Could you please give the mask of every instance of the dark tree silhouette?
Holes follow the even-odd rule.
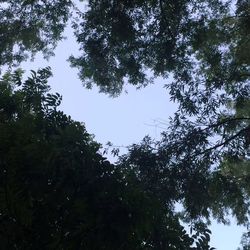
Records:
[[[99,151],[100,147],[86,131],[84,125],[73,120],[57,109],[61,101],[61,97],[58,93],[54,94],[49,93],[49,87],[46,82],[51,73],[50,69],[46,68],[36,72],[32,71],[31,77],[24,81],[21,79],[22,72],[6,73],[0,81],[0,212],[0,231],[1,249],[102,249],[106,250],[129,249],[209,249],[208,243],[210,232],[202,222],[192,225],[194,233],[189,235],[179,221],[180,217],[172,205],[177,197],[175,193],[170,194],[168,206],[155,196],[154,190],[149,189],[146,184],[148,180],[141,180],[137,173],[130,168],[113,165],[100,155]]]
[[[23,83],[17,73],[3,75],[1,82],[0,117],[1,125],[1,191],[2,217],[1,236],[8,249],[10,241],[27,249],[36,246],[64,247],[73,249],[83,247],[83,238],[78,237],[83,231],[86,236],[84,248],[94,249],[126,249],[165,249],[174,246],[178,249],[189,249],[196,237],[188,236],[179,223],[179,219],[195,224],[194,228],[205,235],[196,245],[197,249],[207,249],[209,235],[201,221],[213,217],[226,223],[226,215],[230,210],[240,224],[249,225],[250,131],[250,86],[249,82],[250,42],[250,8],[247,0],[237,0],[234,5],[231,1],[209,0],[192,1],[182,0],[128,0],[124,1],[90,0],[84,13],[77,9],[76,1],[64,0],[47,1],[29,0],[2,0],[0,4],[0,67],[15,65],[41,51],[46,58],[52,55],[57,42],[62,39],[63,31],[70,20],[80,49],[79,55],[70,56],[71,66],[79,68],[79,76],[87,88],[96,84],[102,92],[115,96],[120,94],[126,81],[138,87],[145,86],[159,75],[166,81],[170,75],[173,80],[166,83],[172,101],[179,103],[179,108],[167,125],[160,142],[153,142],[147,138],[140,144],[132,146],[128,154],[120,159],[119,167],[108,163],[98,152],[98,146],[86,132],[84,126],[72,120],[56,109],[60,102],[60,96],[47,93],[46,79],[51,74],[49,70],[41,70]],[[138,214],[138,221],[121,219],[124,209]],[[79,213],[75,203],[82,191],[86,196]],[[183,215],[175,213],[173,208],[176,201],[183,205]],[[106,228],[116,212],[120,220]],[[80,223],[77,219],[78,213],[90,218]],[[105,203],[107,196],[111,199],[114,209]],[[115,241],[111,242],[111,234],[117,227]],[[95,194],[101,201],[101,209],[96,205]],[[26,238],[36,231],[33,243]],[[243,238],[244,250],[248,247],[245,234]],[[37,232],[39,223],[43,232]],[[126,204],[122,195],[129,199]],[[15,90],[14,84],[22,86]],[[104,228],[108,235],[102,233]],[[95,235],[99,240],[93,241]],[[65,183],[65,189],[60,189]],[[38,217],[38,212],[44,216]]]

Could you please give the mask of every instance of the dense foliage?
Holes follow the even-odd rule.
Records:
[[[112,165],[98,153],[100,147],[85,130],[84,125],[74,121],[57,108],[61,101],[61,95],[48,93],[47,79],[51,74],[50,69],[46,68],[36,72],[32,71],[32,76],[25,81],[21,79],[22,72],[8,73],[3,76],[0,82],[0,216],[0,231],[1,249],[105,249],[109,250],[126,249],[210,249],[208,245],[210,232],[202,222],[192,224],[193,233],[189,236],[180,222],[180,216],[174,210],[173,204],[175,200],[176,194],[169,190],[168,204],[163,203],[147,185],[148,180],[142,180],[133,169]]]
[[[185,0],[157,0],[109,1],[105,0],[89,1],[83,13],[78,8],[85,3],[81,1],[63,0],[49,1],[27,0],[10,1],[2,0],[0,4],[0,26],[1,46],[0,53],[1,57],[0,66],[7,64],[17,63],[27,58],[27,52],[35,53],[41,51],[46,56],[50,55],[58,41],[62,39],[62,34],[67,23],[70,19],[82,55],[71,57],[72,65],[80,68],[80,77],[88,88],[94,83],[98,85],[102,91],[115,95],[120,93],[125,82],[140,86],[147,84],[150,80],[144,70],[150,70],[154,76],[161,76],[165,78],[172,72],[175,80],[171,90],[173,97],[181,101],[181,96],[186,96],[180,87],[184,84],[190,91],[189,95],[194,93],[197,86],[212,86],[217,89],[223,88],[236,82],[244,82],[249,75],[247,68],[249,61],[249,4],[247,0],[238,0],[235,4],[230,1],[212,0],[189,1]],[[176,89],[180,89],[179,96]]]
[[[26,59],[30,53],[33,57],[35,53],[42,52],[47,57],[53,54],[53,51],[58,41],[62,39],[62,35],[70,14],[70,8],[72,5],[71,1],[65,0],[48,1],[28,0],[0,0],[0,40],[1,44],[0,49],[0,66],[17,64]]]
[[[80,54],[70,57],[71,65],[78,68],[80,77],[86,87],[96,84],[102,92],[115,96],[121,93],[124,84],[128,82],[138,87],[144,86],[153,81],[154,77],[171,78],[166,84],[172,100],[178,103],[179,108],[171,120],[166,122],[166,129],[160,141],[156,142],[147,137],[141,144],[131,146],[128,154],[120,158],[119,167],[108,163],[98,152],[99,147],[87,133],[82,125],[72,120],[56,109],[60,102],[60,96],[47,93],[48,88],[45,82],[51,71],[45,70],[33,74],[26,82],[22,83],[17,73],[3,76],[1,82],[0,116],[1,132],[1,194],[4,199],[2,217],[4,227],[0,230],[9,236],[4,236],[6,246],[23,238],[23,232],[28,238],[30,230],[39,230],[37,219],[47,230],[37,233],[32,244],[44,245],[43,237],[72,250],[81,246],[82,242],[69,240],[87,233],[86,248],[101,249],[129,249],[128,244],[132,244],[133,249],[171,249],[189,249],[195,237],[185,235],[179,223],[180,218],[207,235],[199,249],[205,249],[209,236],[201,221],[205,219],[209,221],[213,217],[226,224],[229,212],[236,217],[238,223],[248,225],[250,212],[250,83],[249,79],[250,45],[250,6],[248,0],[227,1],[213,0],[135,0],[127,1],[89,0],[84,12],[78,10],[83,1],[57,0],[53,1],[23,0],[8,1],[2,0],[0,4],[0,66],[17,64],[40,50],[46,56],[51,55],[69,20],[75,32],[75,36],[80,48]],[[120,221],[113,227],[120,227],[112,245],[92,245],[109,238],[98,226],[107,226],[106,189],[115,207],[110,218],[118,211]],[[136,212],[138,221],[121,219],[123,209]],[[75,219],[79,214],[85,217],[95,218],[96,213],[101,220],[88,219],[86,224]],[[178,214],[173,211],[176,202],[183,204],[183,212]],[[243,249],[249,249],[248,232],[242,238]],[[78,211],[74,202],[84,196],[83,208]],[[93,199],[95,195],[105,204],[100,209]],[[123,194],[128,198],[127,204],[119,200]],[[9,238],[14,226],[16,234],[15,239]],[[48,217],[45,211],[58,211]],[[89,239],[94,235],[100,240],[94,242]],[[78,242],[79,246],[71,246],[69,242]],[[17,204],[23,204],[20,211],[16,210]],[[36,217],[37,213],[44,215],[43,219]],[[66,182],[64,191],[58,191]],[[16,89],[13,84],[22,85]],[[25,249],[33,246],[23,245]],[[105,173],[106,178],[100,178]]]

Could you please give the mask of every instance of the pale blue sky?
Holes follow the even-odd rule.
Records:
[[[69,67],[69,63],[66,61],[70,54],[78,54],[76,43],[72,41],[72,32],[68,28],[65,34],[68,38],[66,41],[60,42],[55,52],[55,56],[48,61],[43,60],[41,56],[37,56],[34,62],[26,62],[21,65],[27,72],[32,69],[35,70],[42,67],[51,66],[54,76],[49,82],[53,92],[58,92],[63,95],[63,101],[61,107],[63,111],[74,119],[85,123],[88,132],[94,134],[97,141],[104,144],[109,141],[116,145],[122,145],[126,146],[133,143],[139,142],[145,135],[149,135],[154,138],[159,138],[161,129],[149,125],[160,119],[167,121],[169,116],[172,115],[175,109],[175,105],[169,101],[169,97],[167,91],[163,88],[164,82],[159,80],[154,84],[140,90],[127,86],[128,95],[124,93],[119,97],[114,99],[98,92],[97,87],[90,90],[83,88],[80,81],[77,76],[77,70]],[[234,221],[231,226],[225,226],[214,223],[211,227],[213,233],[211,244],[219,250],[235,250],[239,245],[240,239],[242,232],[242,228],[236,226]]]

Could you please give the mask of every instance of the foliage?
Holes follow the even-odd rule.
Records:
[[[249,58],[248,48],[249,44],[249,6],[247,0],[239,0],[235,6],[229,1],[215,0],[211,1],[203,0],[199,1],[175,0],[153,0],[143,1],[139,0],[129,1],[89,1],[88,8],[80,17],[82,21],[75,23],[77,41],[81,46],[81,56],[71,58],[72,65],[80,68],[80,77],[88,87],[94,83],[98,85],[101,91],[114,95],[119,94],[124,83],[128,82],[139,87],[147,84],[150,80],[146,74],[146,70],[156,76],[167,77],[172,72],[175,81],[169,85],[173,99],[177,99],[183,106],[190,102],[189,109],[194,109],[196,100],[193,100],[198,87],[203,90],[202,86],[211,90],[220,89],[224,85],[228,86],[232,83],[244,82],[249,75],[247,69]],[[205,90],[204,99],[210,93]]]
[[[250,236],[250,232],[245,233],[243,234],[241,242],[242,248],[238,248],[237,250],[249,250],[250,248],[250,240],[249,242]]]
[[[87,235],[85,248],[104,249],[130,248],[128,244],[139,249],[169,249],[171,245],[183,250],[192,247],[196,236],[188,236],[180,224],[180,220],[193,224],[200,234],[204,244],[200,249],[206,249],[208,238],[206,229],[198,226],[205,218],[209,222],[211,216],[226,224],[229,212],[237,218],[238,223],[248,225],[250,212],[249,164],[250,160],[250,93],[249,76],[250,49],[249,4],[247,0],[228,1],[212,0],[166,0],[100,1],[90,0],[85,13],[75,12],[73,26],[81,54],[70,58],[72,66],[79,68],[79,75],[86,87],[91,87],[94,83],[104,92],[114,96],[119,94],[127,82],[138,87],[144,86],[153,80],[147,75],[160,76],[166,79],[170,76],[174,80],[166,84],[172,100],[178,103],[179,109],[168,123],[160,141],[154,142],[147,138],[140,144],[131,146],[128,154],[121,158],[119,167],[109,163],[98,154],[98,146],[87,133],[82,125],[72,120],[56,109],[61,100],[60,95],[46,94],[48,87],[45,83],[51,71],[45,70],[32,73],[32,77],[22,84],[19,73],[5,75],[1,81],[0,118],[3,134],[0,141],[1,149],[2,183],[7,183],[7,190],[2,186],[2,197],[11,197],[10,207],[2,207],[7,214],[6,225],[16,227],[22,234],[23,225],[36,233],[34,242],[44,247],[45,238],[73,249],[81,246],[79,235]],[[57,42],[62,39],[62,32],[76,7],[72,1],[63,0],[47,1],[4,1],[0,2],[0,65],[14,64],[26,59],[29,51],[33,54],[41,50],[45,55],[50,55]],[[126,210],[132,211],[140,217],[137,223],[121,219],[114,227],[119,227],[116,245],[108,245],[111,235],[102,234],[104,228],[108,233],[106,219],[113,217],[115,210],[109,215],[106,195],[110,195],[119,214]],[[87,200],[80,212],[75,207],[74,201],[83,197]],[[96,212],[97,201],[93,200],[92,188],[103,206]],[[176,202],[183,206],[183,213],[177,213],[174,209]],[[37,224],[46,225],[46,232],[38,232]],[[48,217],[46,211],[63,211],[60,216],[56,213]],[[77,215],[92,219],[82,222],[75,219]],[[37,213],[41,213],[45,219],[37,221]],[[41,194],[31,193],[36,189],[45,191]],[[23,212],[17,211],[17,204],[25,204],[20,207]],[[11,232],[12,228],[5,229],[1,232]],[[16,240],[23,238],[17,233]],[[19,218],[28,218],[29,223]],[[52,202],[58,200],[59,207]],[[105,173],[108,179],[100,177]],[[59,190],[66,183],[64,191]],[[14,83],[22,87],[16,89]],[[24,245],[25,250],[32,246]],[[93,241],[94,236],[100,240]],[[22,202],[23,193],[26,198]],[[18,188],[12,187],[18,183]],[[119,226],[125,224],[124,229]],[[72,171],[71,166],[77,170]]]
[[[185,0],[157,0],[109,1],[105,0],[89,1],[83,14],[77,7],[83,5],[82,1],[61,0],[51,1],[25,0],[11,1],[1,0],[0,5],[0,17],[1,55],[0,66],[19,62],[27,58],[27,52],[35,53],[41,51],[46,56],[50,56],[58,41],[62,39],[62,33],[70,19],[80,48],[81,56],[71,56],[70,60],[73,66],[78,67],[80,71],[79,75],[86,87],[91,87],[93,83],[97,84],[101,91],[114,95],[118,94],[122,91],[123,83],[128,82],[139,87],[148,84],[152,79],[148,78],[146,70],[156,76],[166,78],[169,74],[173,74],[175,81],[169,85],[172,98],[177,100],[192,113],[196,111],[202,99],[206,99],[217,89],[223,89],[229,92],[235,92],[234,84],[243,84],[249,76],[247,65],[249,64],[249,6],[247,0],[238,0],[235,5],[230,1],[212,0],[189,1]],[[202,94],[199,90],[203,90],[207,90]]]
[[[53,54],[53,51],[58,41],[62,39],[62,33],[66,25],[66,23],[70,15],[70,9],[72,5],[71,1],[67,0],[46,1],[32,0],[0,0],[0,7],[0,66],[17,64],[28,58],[29,52],[33,55],[38,52],[42,52],[47,57]]]
[[[166,85],[170,92],[171,100],[179,104],[178,110],[170,121],[166,123],[166,129],[160,141],[154,142],[146,138],[141,144],[132,146],[128,154],[121,159],[121,163],[136,170],[139,176],[149,185],[149,189],[162,201],[169,202],[171,195],[175,196],[175,200],[183,205],[183,216],[186,221],[194,221],[205,218],[209,221],[213,217],[224,223],[228,223],[227,215],[231,214],[236,217],[239,224],[249,225],[249,193],[250,125],[249,102],[250,98],[249,71],[249,63],[250,57],[248,52],[249,42],[249,5],[247,1],[237,1],[235,7],[227,1],[173,1],[135,1],[115,6],[111,4],[106,6],[100,19],[93,14],[106,1],[101,1],[99,5],[95,1],[89,11],[84,15],[85,20],[79,29],[79,40],[83,43],[84,56],[71,61],[77,65],[84,61],[83,74],[85,69],[89,70],[88,65],[95,65],[95,58],[103,58],[104,67],[109,69],[105,77],[111,77],[107,81],[101,77],[97,69],[99,64],[94,67],[92,81],[101,85],[101,90],[112,94],[120,92],[124,77],[130,79],[131,75],[127,67],[122,65],[122,59],[126,57],[126,52],[134,57],[140,67],[136,74],[138,76],[147,69],[157,76],[167,77],[171,72],[174,80]],[[130,36],[125,36],[128,41],[122,40],[116,33],[112,36],[116,19],[111,17],[111,11],[119,11],[128,18],[129,30],[135,32]],[[88,46],[93,45],[92,41],[99,42],[98,47],[101,54],[96,56]],[[116,72],[121,72],[119,66],[125,72],[116,84]],[[130,81],[134,84],[145,84],[144,79],[140,81]],[[177,36],[166,35],[169,28]],[[165,16],[163,10],[170,12]],[[164,43],[169,37],[170,43]],[[120,37],[124,29],[120,29]],[[174,46],[168,47],[172,41]],[[170,18],[164,23],[164,18]],[[92,23],[97,29],[93,29]],[[95,32],[89,32],[92,28]],[[163,53],[162,48],[167,49]]]
[[[49,87],[46,80],[51,76],[50,68],[45,68],[37,72],[33,71],[28,79],[23,82],[21,70],[11,73],[6,73],[0,81],[0,222],[0,237],[2,249],[122,249],[158,249],[210,249],[208,244],[211,233],[202,222],[192,225],[193,232],[189,235],[180,223],[180,216],[174,210],[173,204],[175,193],[171,197],[167,205],[163,203],[148,186],[148,180],[142,180],[133,169],[113,165],[98,153],[100,147],[86,131],[84,125],[73,120],[57,109],[61,101],[61,97],[58,93],[54,94],[49,93]]]

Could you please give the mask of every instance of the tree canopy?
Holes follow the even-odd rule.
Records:
[[[0,0],[0,40],[1,44],[0,53],[0,66],[5,65],[15,65],[27,59],[29,55],[33,56],[38,52],[42,52],[47,57],[53,54],[53,51],[58,41],[62,39],[62,34],[70,14],[70,6],[72,6],[71,1],[65,0],[48,1],[28,0]]]
[[[129,249],[129,245],[136,249],[177,249],[208,249],[209,233],[203,223],[213,217],[226,224],[226,215],[231,212],[240,224],[249,225],[250,168],[250,91],[249,71],[250,53],[250,7],[247,0],[228,1],[212,0],[161,0],[101,1],[89,0],[85,12],[78,10],[76,1],[64,0],[47,1],[29,0],[10,1],[2,0],[0,4],[0,66],[17,64],[38,52],[42,52],[46,58],[51,55],[67,24],[69,20],[75,32],[75,38],[80,47],[79,55],[72,55],[69,59],[72,66],[79,68],[79,76],[88,89],[96,83],[100,90],[113,96],[119,95],[127,82],[138,87],[145,86],[159,76],[165,79],[172,101],[179,103],[178,110],[166,125],[162,139],[156,142],[146,137],[140,144],[131,146],[127,155],[120,157],[118,165],[111,164],[98,153],[99,146],[85,130],[84,126],[68,117],[57,109],[61,99],[60,94],[48,94],[47,78],[52,74],[48,69],[32,72],[32,76],[23,83],[19,72],[6,74],[1,78],[0,121],[1,129],[0,152],[1,176],[2,222],[3,241],[8,249],[12,241],[26,249],[39,245],[54,247],[63,246],[72,249],[83,247],[83,239],[78,235],[85,235],[85,249]],[[189,223],[197,231],[197,235],[188,235],[180,224],[180,220]],[[243,249],[249,249],[247,232],[242,239]],[[177,202],[183,205],[183,213],[176,213],[174,207]],[[31,231],[38,232],[33,241],[28,240]],[[135,213],[137,220],[129,220],[126,216]],[[116,241],[111,240],[111,232],[117,234]],[[119,218],[116,224],[108,223],[114,218]],[[107,244],[97,245],[107,239]],[[94,236],[100,239],[93,243]],[[78,220],[80,216],[89,220]],[[11,236],[14,227],[16,234]],[[43,218],[36,215],[43,214]]]
[[[230,1],[212,0],[189,1],[185,0],[160,0],[106,1],[88,1],[85,12],[76,9],[83,1],[58,0],[51,2],[34,0],[28,1],[24,0],[10,1],[2,0],[0,3],[1,65],[16,63],[26,59],[27,52],[35,53],[41,51],[47,56],[52,53],[57,42],[62,39],[62,33],[69,19],[75,31],[75,37],[80,46],[80,56],[71,56],[70,60],[73,66],[78,67],[80,71],[79,76],[87,87],[97,83],[101,91],[114,95],[121,93],[123,83],[128,82],[139,87],[147,84],[150,80],[145,70],[151,71],[154,76],[161,76],[165,78],[170,74],[174,75],[175,83],[172,88],[178,89],[180,85],[209,86],[219,89],[237,82],[245,82],[249,75],[247,68],[249,61],[249,5],[247,0],[239,0],[234,4]],[[174,97],[178,93],[173,93]]]
[[[193,233],[189,235],[180,223],[180,217],[173,207],[177,194],[168,189],[168,203],[156,196],[154,190],[148,187],[147,180],[142,180],[136,171],[121,165],[117,167],[106,160],[99,152],[100,147],[86,131],[84,125],[73,120],[56,108],[60,105],[61,97],[58,93],[54,94],[48,92],[47,78],[51,76],[51,72],[48,67],[37,72],[33,71],[28,79],[23,82],[21,70],[11,73],[6,73],[0,81],[0,202],[0,236],[2,249],[119,249],[198,249],[210,249],[208,244],[210,232],[202,221],[192,224]]]

